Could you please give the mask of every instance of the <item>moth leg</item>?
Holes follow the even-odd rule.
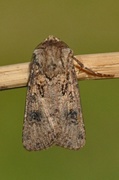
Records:
[[[77,66],[81,70],[87,73],[87,74],[93,75],[93,76],[98,76],[98,77],[114,77],[114,75],[110,75],[110,74],[103,74],[103,73],[98,73],[98,72],[96,72],[91,69],[84,66],[84,64],[80,62],[82,62],[77,59],[74,56],[73,58],[78,63],[79,66]],[[80,67],[79,67],[80,66]]]

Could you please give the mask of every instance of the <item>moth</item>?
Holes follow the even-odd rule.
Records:
[[[24,121],[23,128],[23,146],[28,150],[32,151],[36,151],[46,149],[53,145],[59,146],[70,149],[77,150],[81,148],[85,145],[85,129],[82,114],[78,84],[76,73],[74,67],[73,60],[77,61],[81,68],[83,70],[94,75],[103,76],[102,74],[94,72],[86,67],[74,57],[73,52],[64,42],[53,36],[49,36],[46,40],[37,46],[33,52],[32,61],[30,65],[30,73],[28,83],[26,101],[26,105]]]

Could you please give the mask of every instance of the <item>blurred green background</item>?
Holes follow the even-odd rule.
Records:
[[[81,81],[79,82],[81,99],[86,130],[86,135],[87,139],[85,147],[78,151],[67,150],[59,147],[53,147],[48,150],[39,152],[27,152],[22,145],[22,127],[24,115],[26,88],[18,88],[10,90],[5,90],[0,92],[0,180],[36,180],[40,179],[45,180],[79,180],[118,180],[119,178],[119,79],[115,79],[111,80],[93,80]],[[62,0],[58,1],[54,0],[36,0],[32,1],[24,0],[14,1],[16,0],[6,1],[0,0],[0,65],[6,65],[26,62],[31,60],[32,53],[37,44],[43,41],[48,35],[52,34],[60,38],[64,41],[74,50],[74,54],[84,54],[110,52],[114,52],[119,51],[119,1],[117,0]]]

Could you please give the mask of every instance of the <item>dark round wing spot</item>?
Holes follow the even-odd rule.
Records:
[[[71,109],[70,110],[68,114],[68,118],[73,124],[77,124],[78,123],[77,118],[77,112],[75,110]]]
[[[70,118],[75,119],[77,119],[77,112],[75,110],[71,109],[70,110],[69,114]]]
[[[30,121],[39,121],[37,122],[41,121],[41,117],[42,119],[41,114],[39,111],[34,111],[30,113]]]

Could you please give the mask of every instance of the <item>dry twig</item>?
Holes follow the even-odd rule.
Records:
[[[115,52],[113,53],[106,53],[94,54],[84,55],[80,55],[74,56],[78,59],[87,67],[95,71],[100,73],[113,75],[115,76],[111,78],[119,78],[119,52]],[[2,89],[6,89],[18,87],[26,86],[28,80],[29,72],[29,62],[25,63],[11,65],[3,66],[0,67],[0,90]],[[101,77],[93,76],[89,74],[84,73],[86,72],[79,71],[79,68],[76,67],[78,66],[76,62],[74,62],[76,68],[76,72],[78,79],[82,80],[89,79],[98,79],[107,78],[105,77]]]

